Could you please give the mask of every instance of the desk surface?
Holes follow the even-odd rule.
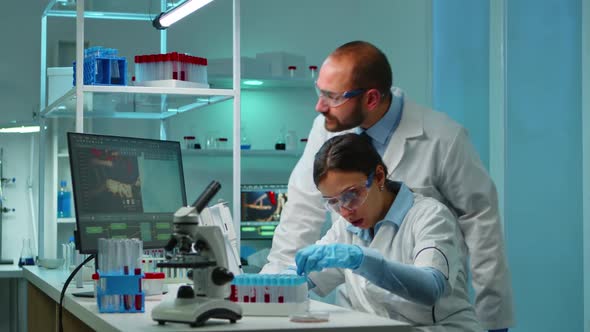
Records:
[[[14,264],[12,265],[0,265],[0,279],[3,278],[19,278],[23,276],[22,269],[18,265]]]
[[[75,288],[75,286],[69,286],[64,301],[64,308],[94,329],[101,331],[193,331],[280,331],[284,330],[295,331],[324,331],[337,329],[341,331],[356,331],[360,328],[371,329],[371,332],[386,331],[392,332],[403,331],[410,331],[410,327],[405,323],[364,313],[354,311],[312,300],[310,307],[312,311],[330,312],[329,322],[321,323],[298,323],[290,322],[288,317],[244,317],[235,324],[230,325],[227,321],[215,320],[208,321],[205,326],[195,329],[185,324],[167,323],[162,327],[151,319],[151,310],[160,302],[161,297],[148,297],[145,302],[145,312],[134,314],[99,314],[95,299],[73,297],[71,293],[92,290],[92,284],[85,284],[84,289]],[[35,266],[28,266],[23,269],[25,279],[40,289],[55,301],[59,302],[60,293],[68,274],[62,270],[49,270]],[[172,290],[166,296],[174,296],[176,292]]]

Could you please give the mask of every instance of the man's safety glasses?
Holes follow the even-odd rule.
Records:
[[[331,197],[324,197],[325,203],[326,208],[335,212],[338,213],[340,212],[341,208],[351,211],[356,209],[362,205],[367,199],[369,190],[372,184],[374,176],[374,173],[371,173],[365,182],[356,186],[351,187],[347,189],[337,196]]]
[[[346,91],[342,93],[338,93],[322,90],[315,84],[315,88],[318,98],[324,102],[330,107],[336,107],[340,106],[349,100],[364,93],[368,89],[362,89],[362,88]]]

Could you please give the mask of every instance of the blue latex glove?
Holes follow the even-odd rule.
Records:
[[[321,245],[312,245],[302,249],[297,252],[295,258],[298,275],[308,274],[313,271],[320,271],[325,268],[340,268],[357,269],[360,265],[363,259],[363,252],[360,247],[353,245],[334,243],[335,244]]]
[[[285,269],[280,272],[280,274],[289,275],[297,275],[296,266],[294,265],[290,265]]]

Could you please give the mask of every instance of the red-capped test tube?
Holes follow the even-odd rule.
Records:
[[[296,66],[288,66],[289,74],[292,79],[295,75],[295,72],[297,68]]]
[[[317,71],[318,67],[314,65],[310,65],[312,66],[309,66],[309,69],[312,80],[313,79],[316,77],[317,73]]]

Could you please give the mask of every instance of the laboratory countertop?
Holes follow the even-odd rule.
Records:
[[[12,265],[0,265],[0,278],[19,278],[23,276],[22,268],[15,264],[10,264]]]
[[[159,303],[163,296],[175,296],[175,285],[171,285],[170,292],[166,295],[145,298],[145,313],[113,314],[100,314],[95,299],[74,297],[70,294],[82,291],[92,291],[92,283],[86,283],[83,289],[70,285],[64,299],[64,308],[95,330],[102,331],[140,331],[144,332],[155,331],[255,331],[327,331],[331,330],[346,331],[357,331],[361,328],[371,329],[371,332],[388,331],[388,332],[411,331],[411,327],[402,322],[355,311],[311,300],[310,311],[320,311],[329,313],[329,321],[320,323],[298,323],[289,321],[289,317],[257,317],[247,316],[233,324],[220,320],[209,320],[204,326],[197,328],[191,328],[188,324],[168,323],[162,326],[151,319],[151,310]],[[50,270],[36,266],[26,266],[23,270],[23,275],[26,280],[34,285],[59,304],[60,291],[68,275],[64,270]]]

